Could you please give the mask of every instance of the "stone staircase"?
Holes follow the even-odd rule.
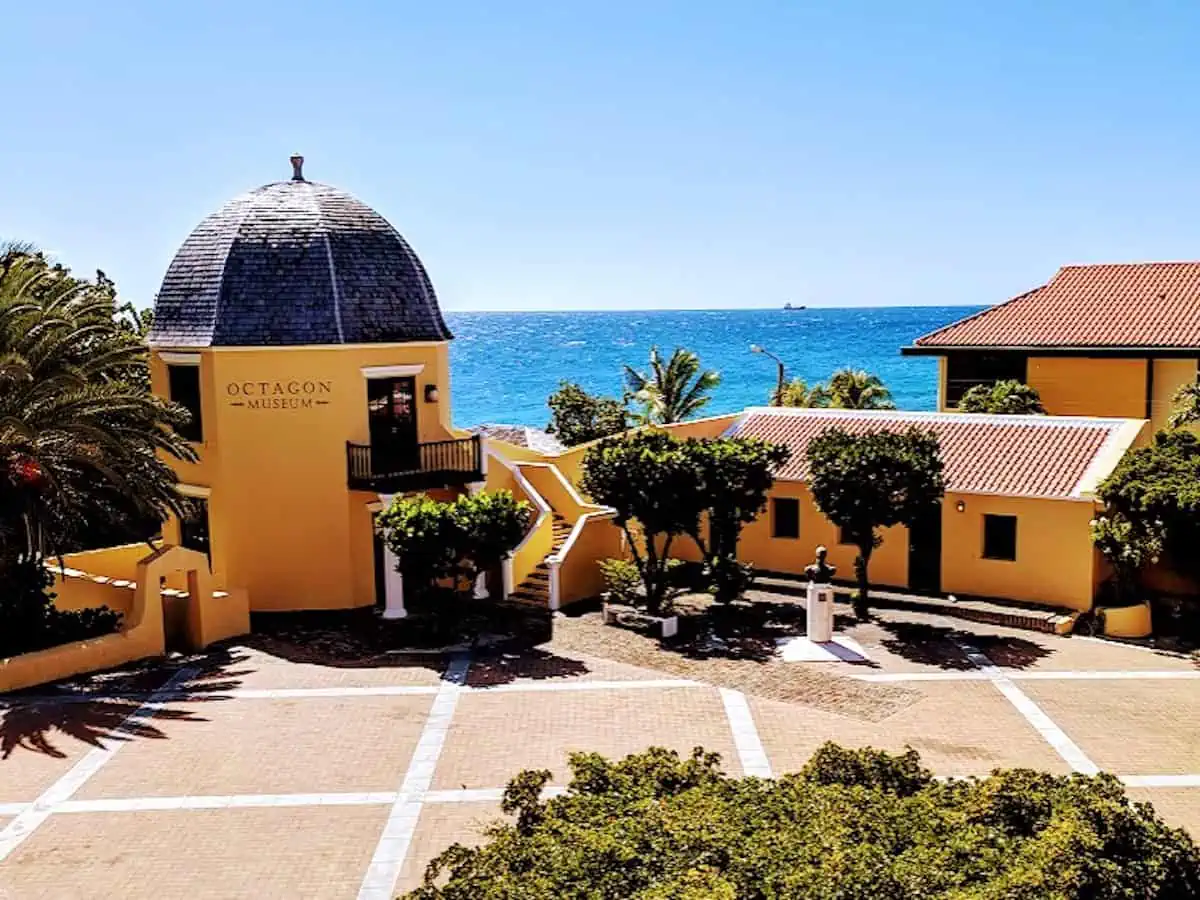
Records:
[[[509,596],[510,601],[537,606],[548,609],[550,601],[550,567],[543,559],[528,578],[515,588]],[[566,541],[572,531],[572,525],[558,513],[552,513],[552,521],[553,541],[550,555],[557,553]]]
[[[1053,634],[1069,634],[1079,614],[1067,610],[1041,607],[1013,602],[926,596],[872,587],[870,594],[872,607],[931,613],[961,619]],[[806,596],[807,582],[796,575],[762,572],[756,577],[754,587],[759,590],[786,594],[798,597]],[[834,592],[843,600],[848,600],[854,589],[850,585],[834,584]]]

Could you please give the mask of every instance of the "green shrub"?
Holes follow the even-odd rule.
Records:
[[[606,559],[599,562],[607,597],[610,601],[631,605],[638,605],[644,601],[641,591],[642,583],[641,575],[635,563],[620,559]]]
[[[55,594],[49,590],[55,579],[40,557],[22,557],[4,566],[0,573],[0,658],[7,657],[112,633],[119,629],[122,615],[105,606],[74,611],[58,610],[54,604]]]
[[[725,777],[718,757],[698,749],[688,759],[658,747],[614,762],[595,754],[572,754],[568,793],[543,801],[538,796],[550,773],[524,772],[508,786],[503,807],[517,822],[493,824],[480,847],[452,846],[430,865],[423,886],[408,895],[411,900],[710,900],[1081,900],[1180,900],[1200,896],[1200,851],[1184,831],[1166,827],[1147,804],[1131,803],[1113,777],[1056,776],[1024,770],[998,771],[984,779],[943,783],[933,779],[912,750],[898,755],[824,745],[801,771],[775,780]]]

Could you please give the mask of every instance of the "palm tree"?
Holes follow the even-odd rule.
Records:
[[[710,401],[709,393],[720,383],[720,374],[713,370],[702,371],[699,358],[694,352],[678,347],[669,359],[664,362],[656,346],[650,352],[650,367],[647,373],[640,372],[627,365],[624,368],[627,401],[632,401],[643,408],[638,418],[644,423],[667,424],[683,421],[693,416]]]
[[[1168,427],[1173,428],[1179,428],[1200,422],[1200,379],[1181,386],[1172,398],[1173,404],[1173,411],[1168,420]]]
[[[814,388],[814,392],[819,392],[818,401],[810,405],[844,409],[875,410],[888,410],[895,409],[890,392],[879,377],[866,371],[846,368],[834,372],[826,386],[819,385]]]
[[[827,391],[825,387],[819,383],[810,387],[804,379],[796,378],[784,385],[782,395],[778,396],[778,391],[771,391],[771,405],[787,407],[816,407],[828,405]]]
[[[0,246],[0,564],[29,553],[56,552],[85,534],[123,529],[138,521],[162,521],[168,512],[183,513],[184,501],[176,491],[177,477],[164,457],[195,460],[193,449],[173,429],[187,420],[186,410],[154,397],[146,387],[147,349],[138,335],[116,323],[115,288],[100,272],[95,283],[79,280],[26,246]]]

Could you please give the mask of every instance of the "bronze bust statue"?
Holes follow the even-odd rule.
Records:
[[[826,584],[830,582],[837,571],[837,567],[826,563],[827,548],[819,545],[816,549],[816,561],[805,568],[805,573],[811,583]]]

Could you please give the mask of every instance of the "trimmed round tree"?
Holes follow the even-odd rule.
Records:
[[[964,393],[958,407],[961,412],[974,413],[1023,415],[1046,414],[1037,390],[1026,384],[1015,380],[1003,380],[992,384],[982,384],[973,386]]]
[[[869,616],[869,565],[872,553],[883,542],[878,530],[895,525],[910,526],[937,510],[944,492],[943,466],[936,434],[913,427],[900,431],[872,431],[855,435],[834,426],[815,437],[808,445],[809,486],[817,506],[835,525],[841,527],[846,538],[858,548],[855,566],[857,585],[854,607],[859,619]]]

